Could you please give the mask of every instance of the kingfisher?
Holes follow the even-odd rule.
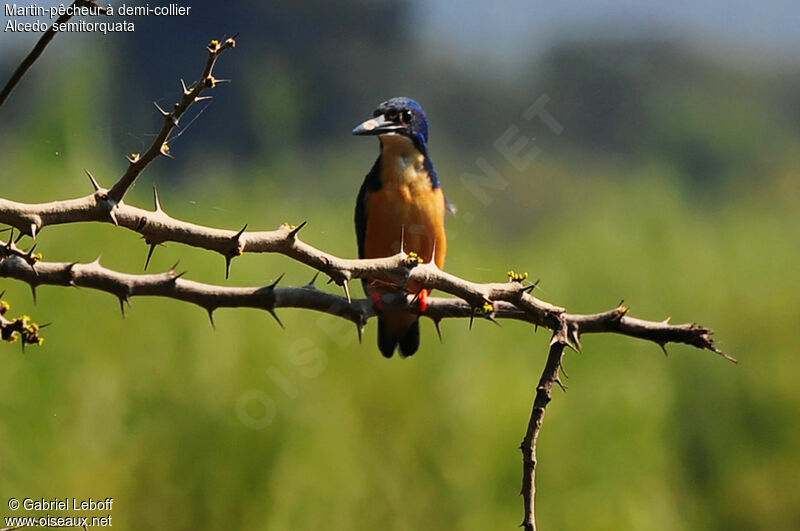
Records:
[[[446,201],[428,150],[428,123],[422,107],[415,100],[404,97],[396,97],[381,103],[370,118],[353,129],[353,134],[379,136],[379,155],[360,187],[355,208],[355,224],[359,258],[376,258],[392,256],[402,249],[407,253],[414,253],[425,263],[433,260],[439,268],[443,268],[447,247],[445,228]],[[418,350],[420,342],[419,315],[400,308],[382,307],[380,295],[398,291],[400,286],[372,280],[363,282],[365,292],[373,301],[378,312],[378,347],[384,357],[390,358],[397,349],[403,358],[413,355]],[[418,297],[420,310],[423,314],[427,307],[428,290],[421,290],[411,283],[404,288]]]

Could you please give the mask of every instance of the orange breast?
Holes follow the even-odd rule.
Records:
[[[445,203],[441,188],[433,189],[428,183],[427,190],[422,187],[416,189],[385,187],[367,196],[367,220],[365,244],[365,257],[373,258],[390,256],[400,251],[402,237],[402,247],[405,252],[416,252],[424,262],[430,261],[435,251],[434,260],[438,267],[443,268],[447,247],[444,225]]]
[[[367,194],[366,207],[367,220],[364,246],[365,258],[375,258],[391,256],[399,252],[401,248],[407,253],[414,252],[426,263],[433,258],[438,267],[443,268],[447,247],[444,225],[445,201],[441,188],[434,189],[424,164],[424,157],[407,137],[396,135],[386,135],[381,138],[382,143],[381,166],[381,189]]]

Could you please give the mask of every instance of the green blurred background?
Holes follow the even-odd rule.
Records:
[[[716,329],[719,346],[741,361],[735,366],[710,353],[673,345],[668,359],[652,344],[617,336],[585,336],[583,355],[567,354],[568,393],[556,390],[539,443],[537,516],[542,529],[800,529],[800,303],[800,192],[800,66],[792,54],[798,34],[785,29],[800,13],[790,2],[774,2],[754,13],[741,2],[716,2],[678,9],[665,2],[563,2],[560,7],[513,1],[495,6],[439,0],[431,2],[195,3],[189,18],[138,18],[132,35],[60,34],[0,112],[0,197],[36,203],[87,194],[85,167],[108,186],[124,171],[123,154],[144,150],[161,123],[150,101],[169,107],[179,95],[178,77],[194,80],[202,67],[206,41],[241,31],[238,48],[221,59],[217,74],[234,81],[215,90],[215,99],[171,146],[176,160],[157,160],[125,201],[149,207],[151,185],[157,183],[165,209],[175,217],[220,227],[262,230],[306,219],[305,240],[339,256],[355,256],[351,211],[358,185],[375,157],[376,142],[348,134],[382,99],[403,94],[420,100],[432,124],[430,149],[447,193],[460,212],[448,220],[448,271],[478,281],[501,281],[511,267],[542,279],[540,296],[577,312],[606,311],[623,298],[637,317],[698,322]],[[263,311],[220,310],[214,332],[201,309],[169,300],[136,299],[123,320],[113,297],[87,290],[42,287],[35,306],[26,285],[2,279],[13,315],[30,314],[39,322],[53,321],[42,348],[4,347],[0,384],[0,498],[114,497],[113,526],[123,529],[514,529],[521,519],[521,442],[550,336],[519,323],[445,322],[443,345],[424,321],[422,350],[410,360],[385,360],[376,352],[374,323],[360,345],[353,325],[309,312],[282,310],[285,332]],[[41,233],[38,250],[52,261],[93,260],[126,272],[141,272],[147,248],[135,233],[98,224],[51,227]],[[236,260],[228,282],[220,256],[173,244],[157,250],[150,269],[164,271],[177,261],[193,280],[232,285],[261,285],[286,272],[284,285],[303,285],[314,272],[278,255],[248,255]],[[0,37],[0,70],[3,81],[35,41],[35,35],[5,34]],[[535,160],[515,165],[494,144],[505,135],[528,138]],[[559,134],[521,114],[544,95],[548,111],[563,127]],[[502,175],[501,185],[474,193],[468,176],[481,173],[480,158]]]

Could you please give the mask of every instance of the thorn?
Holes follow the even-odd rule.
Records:
[[[356,323],[357,334],[358,336],[359,344],[362,344],[362,339],[364,327],[360,323]]]
[[[213,308],[206,308],[212,329],[216,331],[216,327],[213,314],[214,310]]]
[[[115,211],[113,206],[112,209],[108,211],[108,215],[112,223],[116,226],[119,226]]]
[[[562,362],[560,365],[559,363],[559,368],[560,372],[564,375],[565,378],[569,378],[569,376],[565,370]]]
[[[249,224],[245,224],[242,229],[241,229],[233,236],[232,240],[238,242],[238,241],[244,233],[246,230]]]
[[[160,150],[160,154],[166,157],[174,160],[174,158],[171,154],[170,151],[170,147],[168,143],[164,142],[161,147]]]
[[[419,299],[421,294],[424,289],[424,288],[416,292],[409,304],[412,305],[416,303]]]
[[[155,248],[158,245],[155,243],[151,243],[150,245],[145,264],[144,269],[146,271],[148,267]]]
[[[487,314],[485,318],[499,327],[503,328],[502,327],[501,323],[497,320],[495,316],[495,312],[491,312],[493,313]]]
[[[472,307],[471,310],[471,312],[469,324],[469,330],[471,331],[474,319],[476,312],[476,307]]]
[[[157,109],[162,116],[165,117],[165,118],[170,116],[170,113],[161,108],[156,101],[153,101],[153,104]]]
[[[558,331],[554,331],[550,341],[549,346],[552,346],[557,343],[561,342],[561,338],[559,337],[559,333]]]
[[[189,95],[191,91],[189,89],[185,83],[185,82],[182,78],[180,79],[182,90],[184,95]]]
[[[530,285],[521,287],[519,290],[520,293],[530,293],[534,291],[534,290],[538,288],[540,281],[538,278],[535,282]]]
[[[349,284],[347,280],[343,280],[342,285],[349,305],[353,302],[352,301],[349,288]]]
[[[161,206],[159,197],[156,185],[154,183],[153,185],[153,196],[154,206],[155,212],[163,212],[162,206]]]
[[[721,356],[727,360],[732,362],[736,364],[738,364],[738,360],[729,355],[723,351],[711,345],[710,349],[717,354]]]
[[[74,271],[74,267],[79,264],[76,262],[72,262],[68,264],[67,269],[67,274],[68,272],[70,278],[69,285],[75,287],[74,280],[75,276]]]
[[[561,389],[564,392],[566,392],[568,388],[563,383],[560,379],[556,376],[553,380]]]
[[[162,116],[168,121],[170,122],[173,127],[178,127],[179,123],[179,117],[172,113],[168,112],[163,109],[155,102],[152,102]],[[178,109],[180,105],[176,103],[174,108]]]
[[[401,225],[401,232],[400,249],[400,253],[403,254],[405,253],[404,248],[404,225]]]
[[[443,339],[441,331],[440,326],[441,319],[433,319],[433,320],[437,333],[440,343],[443,343]]]
[[[274,289],[277,285],[282,279],[283,278],[285,273],[282,273],[275,281],[266,287],[269,289]]]
[[[225,256],[226,265],[225,268],[225,276],[226,280],[229,279],[230,272],[232,259],[233,259],[233,256],[227,255],[229,256]]]
[[[210,95],[207,95],[203,96],[199,96],[193,101],[197,102],[214,99],[212,98],[214,97]]]
[[[310,281],[305,287],[308,288],[316,288],[315,283],[320,273],[317,271],[314,275]]]
[[[290,238],[295,239],[297,235],[300,230],[307,224],[307,221],[303,221],[302,223],[293,229],[291,231],[288,236]]]
[[[32,294],[33,301],[35,305],[38,304],[38,298],[36,289],[36,285],[30,283],[30,287]]]
[[[234,258],[242,255],[241,245],[242,246],[241,238],[249,225],[245,224],[242,229],[235,234],[231,239],[235,243],[236,247],[231,250],[229,255],[225,256],[226,262],[226,279],[228,279],[230,274],[231,261]]]
[[[670,324],[671,316],[669,316],[661,322],[664,324]]]
[[[534,323],[534,333],[537,333],[538,331],[538,325],[539,327],[538,323]]]
[[[281,328],[285,330],[285,327],[279,318],[277,314],[274,309],[275,308],[269,308],[268,311],[277,322],[280,326]]]
[[[665,357],[669,358],[669,354],[664,343],[659,342],[658,344],[665,356]]]
[[[581,353],[580,352],[576,346],[574,345],[570,339],[565,337],[563,341],[563,344],[568,348],[577,353]]]
[[[574,345],[573,348],[577,353],[582,353],[582,346],[577,328],[573,328],[569,333],[572,344]]]
[[[34,239],[36,238],[38,229],[37,224],[33,223],[32,223],[30,227],[30,230],[31,238]]]
[[[90,181],[95,192],[99,192],[102,188],[97,181],[88,169],[84,168],[84,171],[88,177]]]
[[[119,299],[120,309],[122,317],[124,318],[126,317],[125,312],[124,304],[125,302],[125,297],[120,296]]]

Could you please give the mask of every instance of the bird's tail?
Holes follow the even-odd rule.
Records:
[[[393,315],[379,316],[378,321],[378,345],[380,350],[384,357],[391,358],[395,350],[399,345],[400,355],[403,358],[411,356],[418,350],[420,343],[420,336],[419,321],[418,317],[412,314],[405,314],[403,315]]]

